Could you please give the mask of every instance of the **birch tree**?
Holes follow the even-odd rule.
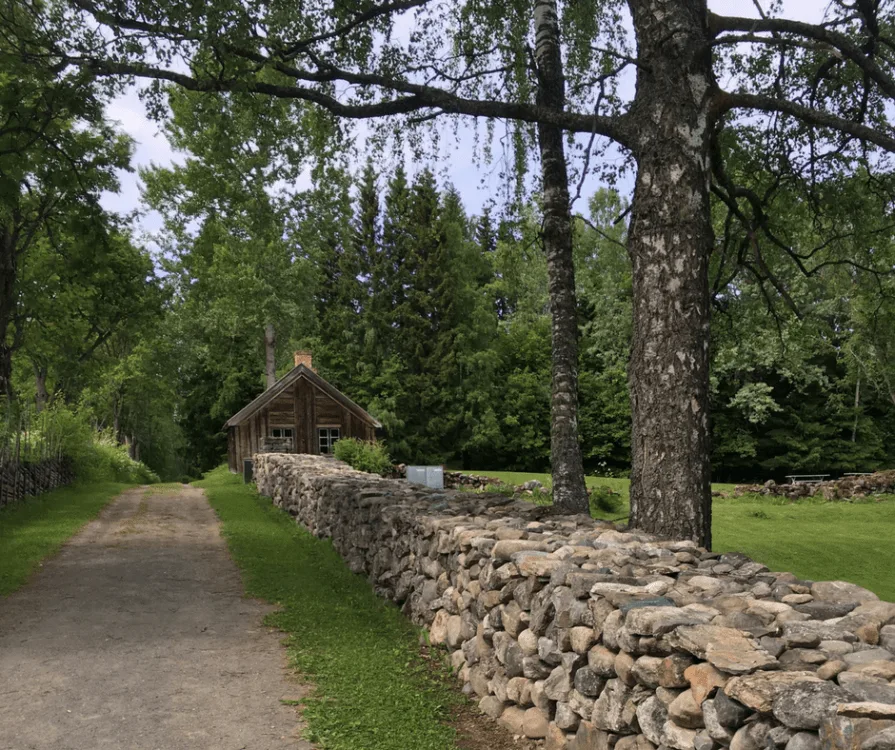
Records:
[[[312,0],[298,12],[293,3],[278,0],[248,5],[229,0],[215,0],[200,11],[169,0],[127,3],[110,0],[69,0],[63,4],[66,24],[51,55],[57,60],[105,76],[137,77],[202,91],[241,90],[303,101],[347,120],[385,118],[390,124],[410,126],[439,117],[465,116],[509,121],[524,151],[526,124],[594,136],[596,150],[616,143],[636,170],[628,240],[633,269],[634,327],[629,371],[633,421],[632,445],[631,524],[664,535],[711,542],[709,443],[709,259],[715,245],[711,212],[712,192],[755,234],[762,233],[761,201],[739,190],[724,169],[725,135],[733,128],[759,124],[768,137],[763,146],[797,168],[806,161],[829,174],[851,172],[858,163],[871,174],[889,170],[895,139],[889,116],[895,92],[891,2],[830,2],[823,23],[811,24],[760,13],[756,19],[710,13],[705,0],[593,0],[560,5],[566,84],[565,107],[558,108],[538,95],[537,32],[533,2],[414,0],[350,3]],[[634,83],[631,97],[620,96],[625,75]],[[507,33],[495,37],[493,29],[503,24]]]

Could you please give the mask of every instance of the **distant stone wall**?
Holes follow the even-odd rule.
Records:
[[[778,484],[771,480],[762,485],[737,485],[733,494],[737,496],[748,494],[772,495],[795,499],[817,496],[821,496],[828,501],[860,499],[882,494],[890,494],[895,492],[895,471],[890,470],[869,474],[853,475],[834,480],[812,483]]]
[[[847,582],[808,582],[786,573],[775,573],[742,555],[710,553],[688,541],[662,541],[642,533],[623,533],[611,524],[579,516],[565,516],[501,496],[434,490],[358,472],[328,458],[263,453],[254,457],[257,487],[317,536],[330,538],[351,569],[368,577],[378,594],[400,604],[413,621],[428,628],[432,643],[446,645],[467,693],[514,734],[546,739],[547,750],[711,750],[814,749],[891,750],[895,742],[895,604],[880,602],[875,594]]]
[[[444,483],[447,488],[455,489],[463,487],[481,491],[487,489],[488,485],[494,485],[501,484],[500,480],[495,478],[479,475],[468,474],[460,472],[444,471]]]

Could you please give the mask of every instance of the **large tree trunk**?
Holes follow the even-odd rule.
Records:
[[[711,110],[714,82],[707,38],[705,0],[630,0],[638,42],[637,106],[631,120],[644,123],[633,145],[638,166],[628,246],[632,262],[634,323],[629,378],[633,420],[630,525],[661,536],[691,539],[708,547],[711,543],[709,384],[709,299],[708,266],[713,240],[709,198]]]
[[[276,382],[276,370],[275,347],[276,340],[275,337],[275,329],[272,323],[265,326],[265,365],[267,388],[271,388]]]
[[[569,203],[568,178],[562,129],[540,123],[537,128],[543,187],[543,238],[547,257],[548,287],[552,320],[551,462],[554,505],[564,510],[586,513],[590,510],[585,484],[582,458],[578,437],[578,331],[572,244],[572,222]],[[541,105],[558,110],[564,109],[565,92],[556,4],[555,0],[539,0],[535,3],[536,57],[539,78],[538,100]]]
[[[8,340],[15,312],[16,298],[15,300],[16,267],[15,238],[5,229],[0,232],[0,400],[5,396],[8,400],[12,401],[14,396],[12,389],[12,349]]]

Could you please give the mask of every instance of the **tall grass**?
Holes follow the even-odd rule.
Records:
[[[144,464],[129,457],[127,446],[118,444],[110,429],[98,430],[90,421],[87,415],[76,407],[58,401],[38,414],[30,408],[19,405],[12,407],[6,406],[0,417],[0,461],[27,463],[35,462],[48,458],[68,458],[76,477],[86,482],[155,483],[160,478]]]
[[[266,620],[289,634],[286,642],[292,663],[316,688],[303,703],[307,739],[326,750],[453,750],[455,731],[444,723],[455,696],[446,686],[442,675],[418,656],[418,632],[394,606],[378,598],[366,579],[351,572],[329,541],[318,539],[297,525],[292,518],[221,467],[195,485],[204,488],[223,525],[223,532],[234,560],[242,570],[247,594],[276,604],[280,608]]]

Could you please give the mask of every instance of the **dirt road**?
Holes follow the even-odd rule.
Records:
[[[163,494],[131,489],[115,501],[19,592],[0,602],[0,750],[175,750],[181,748],[236,750],[294,750],[311,747],[297,738],[297,712],[280,701],[300,691],[288,678],[279,635],[261,626],[265,606],[242,597],[241,581],[219,532],[217,519],[200,490],[188,488]]]

